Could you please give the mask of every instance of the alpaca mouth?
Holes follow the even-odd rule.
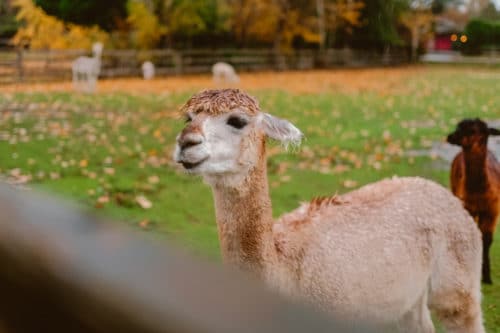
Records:
[[[203,163],[209,158],[207,157],[206,157],[201,160],[197,162],[192,163],[194,162],[180,161],[180,162],[183,166],[185,169],[190,170],[195,168],[199,166]]]

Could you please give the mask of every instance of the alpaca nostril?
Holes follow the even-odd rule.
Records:
[[[201,144],[203,142],[200,140],[196,140],[190,139],[192,140],[187,140],[180,143],[180,148],[183,150],[188,148],[194,146]]]

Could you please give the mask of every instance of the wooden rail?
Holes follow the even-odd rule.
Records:
[[[201,261],[167,245],[147,238],[144,234],[123,229],[117,223],[103,221],[79,212],[43,195],[8,188],[0,184],[0,333],[34,332],[89,332],[152,333],[169,332],[210,333],[259,332],[263,333],[300,332],[355,332],[352,327],[343,326],[305,307],[290,303],[275,295],[247,276],[214,263]],[[359,327],[356,332],[370,332]]]
[[[104,50],[102,61],[101,77],[114,77],[141,76],[141,64],[145,61],[152,61],[155,65],[157,75],[176,75],[188,73],[209,73],[213,64],[219,61],[227,62],[233,65],[237,71],[304,69],[341,67],[352,67],[382,65],[394,65],[408,62],[408,57],[402,50],[390,53],[382,54],[370,51],[342,49],[344,50],[331,49],[320,52],[311,50],[297,50],[286,53],[277,54],[271,50],[247,49],[199,50],[178,51],[170,49],[144,51],[136,50]],[[71,78],[71,63],[79,56],[89,54],[84,50],[50,50],[46,51],[26,50],[8,51],[0,49],[0,82],[7,83],[26,81],[62,80]]]

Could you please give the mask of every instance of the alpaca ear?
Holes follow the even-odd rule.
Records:
[[[271,138],[279,141],[286,146],[289,144],[295,145],[299,145],[302,139],[303,135],[301,131],[290,122],[286,120],[273,116],[267,113],[262,113],[262,123],[263,129],[267,136]]]
[[[489,128],[489,135],[500,135],[500,130],[499,130],[495,128]]]

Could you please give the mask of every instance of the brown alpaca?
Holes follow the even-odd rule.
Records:
[[[188,122],[177,138],[175,160],[191,173],[200,174],[212,188],[223,261],[254,273],[270,286],[288,296],[307,301],[324,310],[348,320],[370,322],[372,327],[382,327],[384,332],[395,330],[399,332],[434,333],[430,310],[434,310],[449,333],[484,333],[480,303],[481,236],[472,219],[456,197],[440,185],[420,178],[394,178],[371,184],[338,197],[316,199],[274,221],[267,180],[266,141],[268,137],[287,143],[299,143],[303,134],[289,122],[261,111],[255,99],[237,89],[202,91],[190,99],[184,107]]]
[[[463,120],[457,125],[457,129],[446,138],[449,143],[461,146],[463,150],[454,158],[451,168],[451,187],[454,194],[461,199],[465,207],[477,223],[482,234],[483,248],[482,281],[491,285],[490,262],[489,251],[491,246],[499,212],[500,196],[500,165],[491,151],[487,149],[488,136],[493,135],[500,135],[500,130],[488,127],[486,123],[477,118]]]

